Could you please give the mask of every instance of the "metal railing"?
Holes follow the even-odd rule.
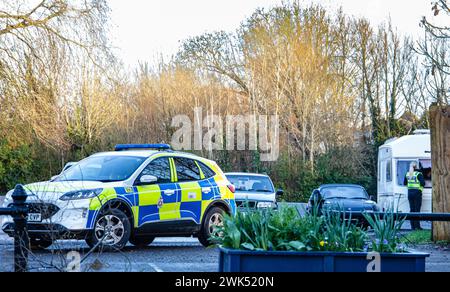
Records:
[[[335,211],[341,213],[345,213],[346,218],[350,217],[354,219],[364,219],[364,214],[373,218],[378,217],[382,219],[387,216],[393,216],[397,220],[414,220],[423,221],[450,222],[450,213],[399,213],[377,212],[347,212]]]
[[[25,203],[27,198],[26,191],[22,185],[17,185],[12,195],[13,202],[11,206],[7,208],[0,208],[0,215],[7,216],[11,216],[14,221],[14,268],[15,272],[27,272],[28,256],[28,252],[30,248],[30,244],[27,229],[27,222],[28,208]]]

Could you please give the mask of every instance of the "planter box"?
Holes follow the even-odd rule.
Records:
[[[368,253],[361,252],[357,253],[337,252],[285,252],[281,251],[269,252],[264,252],[233,250],[220,247],[219,272],[367,272],[368,266],[372,259],[367,259]],[[425,272],[425,260],[429,254],[410,251],[407,253],[381,254],[381,272]]]

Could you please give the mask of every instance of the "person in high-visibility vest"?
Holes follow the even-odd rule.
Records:
[[[422,193],[425,186],[425,182],[423,174],[420,170],[416,162],[411,162],[409,171],[406,175],[403,184],[408,187],[408,198],[410,206],[410,213],[417,213],[421,211],[422,201]],[[420,221],[415,220],[411,220],[411,226],[413,230],[421,230]]]

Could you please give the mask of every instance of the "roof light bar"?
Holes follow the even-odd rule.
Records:
[[[120,144],[115,146],[115,151],[121,151],[139,149],[151,149],[163,151],[164,150],[170,150],[171,148],[171,146],[167,144]]]

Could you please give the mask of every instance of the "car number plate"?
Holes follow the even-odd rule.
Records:
[[[27,221],[30,222],[41,222],[42,220],[42,215],[39,213],[30,213],[29,215],[28,213]]]

